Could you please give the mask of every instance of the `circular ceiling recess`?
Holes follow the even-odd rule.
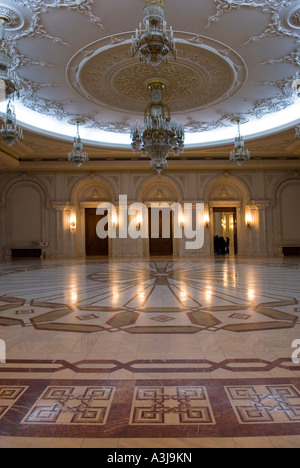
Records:
[[[146,88],[145,83],[154,77],[168,82],[168,86],[164,94],[164,100],[170,107],[172,113],[178,113],[201,110],[222,102],[237,93],[247,80],[247,67],[242,58],[234,51],[225,45],[211,39],[199,35],[197,44],[187,40],[194,36],[189,33],[180,33],[181,39],[176,42],[178,57],[162,65],[154,71],[150,66],[131,57],[130,50],[130,41],[123,38],[132,36],[131,32],[122,35],[123,40],[119,43],[111,44],[113,38],[106,38],[83,49],[74,57],[69,64],[67,73],[70,85],[83,96],[94,102],[111,109],[129,113],[136,112],[142,114],[152,95]],[[92,48],[97,49],[89,57],[83,58]]]
[[[164,0],[164,6],[168,25],[172,25],[177,51],[177,60],[170,58],[169,62],[157,68],[152,68],[131,55],[131,38],[142,19],[144,0],[0,0],[0,15],[7,19],[7,35],[11,41],[14,69],[21,82],[20,98],[15,102],[18,123],[24,127],[39,133],[69,140],[74,138],[74,126],[69,122],[81,120],[81,137],[90,145],[129,148],[131,125],[137,121],[143,123],[143,112],[152,98],[145,85],[148,80],[159,79],[168,82],[163,101],[170,106],[172,116],[186,128],[186,147],[199,148],[231,143],[236,134],[236,119],[248,120],[241,129],[246,139],[256,138],[290,128],[300,122],[300,100],[294,98],[292,84],[300,64],[300,0],[247,1],[233,0]],[[5,112],[7,104],[0,102],[0,111]]]
[[[288,24],[289,26],[296,29],[300,29],[300,7],[299,5],[291,11],[288,15],[288,20],[287,18]]]
[[[6,29],[9,31],[17,31],[23,28],[24,24],[24,20],[22,14],[18,12],[15,8],[6,5],[2,3],[0,3],[0,18],[5,20],[6,22]]]

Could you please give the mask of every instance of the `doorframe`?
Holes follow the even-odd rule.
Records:
[[[80,215],[78,224],[78,228],[80,225],[80,240],[79,238],[80,246],[80,250],[82,254],[82,256],[87,258],[86,253],[86,217],[85,212],[86,208],[93,208],[97,209],[100,204],[103,203],[109,203],[106,201],[99,201],[93,202],[95,201],[91,202],[80,202]],[[113,256],[113,243],[111,238],[108,238],[108,256],[111,257]]]
[[[242,225],[243,227],[242,220],[242,202],[238,201],[213,201],[209,203],[210,221],[210,243],[211,255],[215,254],[214,253],[214,234],[215,230],[214,219],[214,208],[232,208],[236,209],[237,233],[237,239],[238,251],[237,255],[241,255],[244,251],[244,243]]]

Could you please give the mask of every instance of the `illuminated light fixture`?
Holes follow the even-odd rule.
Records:
[[[250,160],[250,152],[246,149],[245,148],[245,143],[241,135],[240,127],[241,123],[245,123],[247,121],[237,118],[239,119],[235,119],[238,125],[238,134],[235,140],[234,147],[233,151],[230,154],[230,160],[237,163],[239,166],[243,165],[246,161]]]
[[[3,118],[4,120],[4,125],[0,131],[0,136],[3,141],[9,146],[13,146],[18,140],[22,141],[23,137],[23,131],[17,124],[16,116],[14,106],[11,100],[9,100],[6,112]]]
[[[142,24],[136,31],[136,36],[132,38],[132,50],[133,56],[139,55],[140,59],[145,62],[154,67],[158,67],[163,62],[167,61],[171,52],[176,59],[176,50],[173,31],[171,26],[169,34],[167,30],[167,24],[165,20],[165,12],[163,2],[163,0],[147,0],[147,4],[144,8],[144,16],[143,20],[146,30],[142,31]]]
[[[88,154],[82,150],[84,146],[83,144],[79,133],[79,130],[80,124],[84,122],[82,120],[78,120],[76,121],[70,121],[70,123],[74,125],[75,122],[77,126],[77,134],[75,138],[74,139],[73,149],[70,153],[69,151],[68,160],[69,162],[74,164],[78,167],[82,167],[84,165],[88,163],[89,159]]]
[[[19,89],[18,78],[12,70],[12,64],[11,47],[6,37],[6,26],[9,22],[9,19],[4,16],[0,16],[0,36],[1,34],[0,43],[0,91],[2,91],[3,97],[4,101],[9,98],[15,94],[19,95]]]
[[[112,226],[115,230],[117,228],[118,224],[118,219],[117,215],[113,214],[112,217]]]
[[[179,224],[181,227],[183,229],[185,225],[185,219],[183,214],[182,213],[179,217]]]
[[[160,175],[167,167],[167,157],[172,150],[175,156],[177,156],[184,151],[184,129],[182,125],[171,119],[171,115],[169,107],[163,103],[163,91],[169,84],[161,79],[154,79],[147,82],[146,86],[152,93],[152,100],[145,110],[144,125],[144,131],[136,124],[131,128],[132,150],[136,155],[140,150],[143,157],[150,156],[151,161],[150,166]]]
[[[141,231],[142,223],[142,216],[140,215],[139,214],[136,218],[136,229],[139,233]]]
[[[71,216],[70,221],[70,229],[72,232],[76,231],[77,224],[76,219],[76,217],[75,216]]]
[[[225,231],[227,228],[227,223],[225,218],[223,219],[222,220],[222,226]]]
[[[209,229],[210,225],[210,219],[209,215],[206,215],[204,218],[204,224],[207,229]]]
[[[251,215],[248,214],[246,217],[246,224],[249,229],[252,227],[253,223],[253,221]]]

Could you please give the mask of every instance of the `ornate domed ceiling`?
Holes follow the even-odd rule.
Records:
[[[176,119],[184,124],[187,132],[186,141],[187,147],[196,148],[231,141],[237,132],[232,120],[239,116],[250,120],[243,128],[243,133],[248,139],[293,127],[300,119],[300,103],[294,100],[291,84],[300,64],[300,0],[272,0],[164,0],[168,25],[173,25],[178,55],[177,60],[171,58],[168,63],[154,69],[131,56],[131,36],[142,19],[145,0],[2,0],[0,4],[0,13],[9,19],[8,34],[11,39],[15,56],[15,69],[22,82],[20,99],[16,105],[18,120],[27,128],[37,132],[63,138],[74,137],[74,128],[70,123],[80,116],[86,120],[81,132],[84,139],[93,145],[130,145],[130,125],[137,120],[142,121],[144,109],[151,98],[144,84],[148,79],[161,78],[169,84],[164,97]]]

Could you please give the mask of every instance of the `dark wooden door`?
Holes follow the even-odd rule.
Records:
[[[152,230],[152,222],[151,209],[149,209],[149,224],[150,236],[149,234],[150,242],[150,256],[173,256],[173,212],[170,213],[170,238],[163,238],[163,215],[160,210],[159,217],[159,238],[152,238],[151,234]]]
[[[104,239],[100,239],[97,235],[97,230],[96,232],[98,222],[106,216],[107,216],[107,212],[104,216],[97,216],[96,212],[96,208],[89,208],[85,210],[86,226],[86,256],[108,256],[109,252],[108,238]]]

